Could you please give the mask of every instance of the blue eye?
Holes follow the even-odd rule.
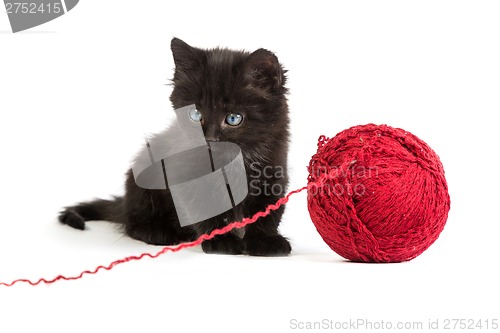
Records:
[[[226,123],[232,126],[237,126],[241,123],[243,119],[242,115],[235,113],[231,113],[226,116]]]
[[[196,122],[200,122],[202,119],[202,117],[201,112],[200,112],[195,108],[189,110],[189,116],[192,120]]]

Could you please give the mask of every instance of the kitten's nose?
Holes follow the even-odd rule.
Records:
[[[212,127],[210,127],[206,129],[205,134],[205,138],[207,142],[218,142],[220,137],[220,133],[219,132],[216,128]]]

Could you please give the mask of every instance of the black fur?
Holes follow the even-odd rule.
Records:
[[[131,237],[151,244],[170,245],[194,239],[201,234],[226,225],[230,222],[251,216],[256,212],[264,210],[268,204],[274,203],[285,194],[288,182],[287,169],[287,157],[289,134],[289,122],[285,71],[274,54],[268,50],[260,49],[252,53],[221,48],[206,50],[192,47],[175,37],[170,43],[176,68],[173,80],[173,90],[170,99],[175,109],[192,104],[203,114],[202,127],[207,140],[234,142],[241,148],[249,182],[249,196],[234,209],[218,216],[187,227],[180,227],[171,195],[168,190],[149,190],[138,187],[130,170],[127,174],[125,197],[112,200],[98,200],[68,207],[59,215],[59,221],[78,229],[84,229],[86,220],[107,220],[122,223],[127,234]],[[212,240],[203,242],[202,247],[206,253],[244,254],[260,256],[287,255],[292,251],[289,242],[277,232],[284,206],[268,216],[245,228],[244,233],[238,232],[218,236]],[[228,126],[223,122],[226,115],[235,112],[243,115],[243,122],[237,127]]]

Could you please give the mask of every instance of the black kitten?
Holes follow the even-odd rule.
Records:
[[[189,226],[181,227],[169,190],[147,190],[136,185],[131,169],[127,174],[125,197],[117,197],[113,200],[97,200],[66,208],[59,216],[59,221],[78,229],[83,229],[87,220],[106,220],[122,223],[127,234],[131,237],[151,244],[170,245],[194,239],[198,236],[263,210],[285,194],[288,181],[287,172],[287,157],[289,133],[289,121],[285,82],[285,72],[274,53],[261,48],[252,53],[218,48],[207,50],[192,47],[175,37],[171,43],[175,66],[173,89],[170,99],[175,110],[194,103],[201,119],[201,125],[207,141],[224,141],[236,143],[241,149],[247,175],[249,192],[248,196],[232,210],[217,216]],[[284,206],[242,230],[237,230],[202,243],[203,251],[209,253],[247,254],[260,256],[287,255],[292,251],[289,242],[277,232],[284,208]]]

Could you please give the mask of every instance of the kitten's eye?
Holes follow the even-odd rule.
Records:
[[[235,113],[231,113],[226,116],[226,123],[232,126],[237,126],[241,123],[243,119],[242,115]]]
[[[196,122],[200,122],[202,119],[202,117],[201,112],[200,112],[196,109],[190,109],[189,111],[189,115],[192,120]]]

